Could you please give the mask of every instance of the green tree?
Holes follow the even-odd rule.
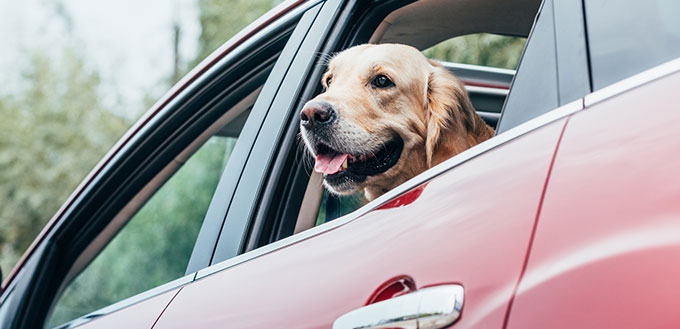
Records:
[[[56,326],[93,311],[183,276],[185,272],[200,227],[222,171],[235,143],[235,138],[227,137],[212,137],[168,180],[136,214],[85,270],[71,282],[58,302],[53,314],[49,321],[49,327]]]
[[[193,67],[206,57],[226,41],[246,26],[251,23],[283,0],[234,0],[230,1],[214,0],[199,0],[201,33],[199,39],[199,51],[197,56],[191,66]]]
[[[197,235],[221,173],[235,143],[235,137],[213,137],[196,152],[154,195],[137,213],[84,271],[71,282],[59,301],[49,322],[54,326],[179,277],[183,275]],[[211,0],[200,0],[199,5],[202,31],[199,41],[199,53],[193,63],[197,63],[233,35],[279,2],[267,0],[223,2]],[[176,58],[173,80],[177,80],[179,70]],[[178,43],[179,31],[174,25],[175,38],[174,43]]]
[[[98,90],[100,79],[97,73],[87,67],[82,57],[74,49],[65,49],[59,58],[59,62],[38,52],[30,56],[30,67],[24,75],[25,88],[13,96],[6,95],[0,96],[0,174],[0,199],[4,201],[0,211],[0,267],[7,273],[49,219],[57,210],[86,174],[128,127],[128,123],[103,107],[99,100]]]
[[[83,178],[130,125],[101,104],[98,91],[101,82],[98,73],[87,66],[86,60],[74,48],[67,48],[56,56],[48,56],[38,49],[30,56],[28,68],[21,80],[26,87],[11,95],[0,95],[0,194],[3,205],[0,209],[0,266],[5,276],[49,219],[58,209]],[[202,31],[199,40],[199,53],[189,66],[193,66],[241,29],[281,1],[277,0],[240,0],[227,2],[215,0],[199,0],[199,6]],[[60,13],[66,18],[68,13]]]
[[[526,42],[526,38],[512,37],[482,33],[456,37],[440,43],[422,52],[428,57],[449,62],[461,63],[512,69],[516,69]]]

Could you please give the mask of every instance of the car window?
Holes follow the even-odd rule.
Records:
[[[676,0],[654,0],[648,1],[626,0],[615,1],[587,0],[585,4],[586,21],[591,65],[593,90],[600,89],[615,82],[680,56],[680,2]]]
[[[348,31],[336,31],[339,40],[331,37],[321,49],[309,49],[297,52],[299,57],[314,53],[317,63],[301,88],[300,101],[292,111],[299,111],[304,103],[322,91],[320,81],[327,64],[329,56],[360,43],[400,43],[410,45],[419,49],[429,58],[445,62],[444,66],[458,76],[474,90],[468,90],[473,104],[487,124],[494,127],[499,117],[506,95],[527,40],[540,0],[531,0],[512,12],[512,19],[506,14],[482,11],[462,6],[458,8],[471,13],[459,13],[459,17],[480,17],[468,21],[469,27],[457,24],[447,16],[433,20],[432,15],[437,11],[442,12],[438,2],[422,2],[401,7],[385,16],[385,10],[355,17],[347,16],[353,22],[344,27],[336,22],[336,28],[344,28]],[[266,184],[259,191],[260,195],[259,208],[244,207],[242,212],[229,210],[228,217],[233,216],[236,220],[250,225],[246,238],[225,226],[222,230],[212,263],[220,262],[243,252],[247,252],[347,214],[367,203],[364,197],[358,196],[335,197],[324,191],[321,175],[315,172],[308,164],[309,156],[304,154],[299,135],[299,115],[292,115],[296,120],[287,126],[286,137],[281,144],[284,152],[279,151]],[[507,35],[484,33],[464,35],[472,31],[501,31]],[[260,185],[240,184],[255,192]],[[323,20],[316,20],[314,24],[323,25],[324,32],[328,28]],[[471,73],[463,77],[459,72]],[[365,24],[364,18],[372,21]],[[476,26],[477,20],[484,23]],[[257,155],[267,152],[252,152]]]
[[[459,63],[493,67],[511,69],[516,69],[526,42],[526,38],[483,33],[460,36],[444,41],[423,51],[423,54],[429,58],[447,62]]]
[[[586,95],[591,92],[590,75],[588,63],[585,24],[583,13],[583,5],[581,1],[569,1],[553,0],[553,9],[555,36],[555,40],[556,58],[558,59],[557,68],[559,94],[558,99],[560,106],[570,103]]]
[[[500,70],[490,73],[485,71],[486,74],[507,75],[511,78],[511,69],[516,69],[528,38],[484,33],[478,33],[454,37],[422,51],[424,55],[429,58],[444,62],[444,64],[453,63],[467,64],[505,69],[510,70]],[[318,210],[315,225],[319,225],[350,213],[367,203],[366,199],[359,193],[349,196],[335,196],[328,193],[324,188]],[[505,97],[497,92],[490,94],[474,90],[469,92],[473,104],[478,111],[484,111],[500,113]],[[448,68],[462,79],[461,72],[455,72],[456,68]],[[501,78],[494,76],[500,82],[504,82]]]
[[[338,196],[330,194],[327,190],[324,189],[322,199],[317,216],[315,225],[319,225],[333,220],[334,219],[341,217],[352,212],[367,203],[363,193],[359,192],[348,196]]]
[[[526,43],[526,38],[483,33],[454,37],[422,51],[424,55],[429,58],[444,62],[476,65],[507,69],[515,69],[518,63]],[[324,189],[316,220],[316,226],[350,213],[367,203],[365,199],[360,193],[349,196],[334,196]],[[478,92],[469,92],[473,103],[478,111],[500,112],[504,96],[500,96],[500,102],[496,111],[492,97],[499,98],[498,94],[478,96]]]
[[[205,142],[146,203],[83,271],[67,286],[55,305],[51,316],[48,321],[48,327],[53,327],[178,278],[184,276],[198,233],[223,170],[232,152],[244,120],[248,112],[243,112],[240,116],[233,120]]]
[[[528,42],[515,76],[500,119],[496,132],[498,134],[540,115],[557,107],[559,103],[558,94],[556,51],[555,46],[552,1],[545,1],[539,13],[535,24],[529,37]]]
[[[424,55],[429,58],[444,62],[468,64],[509,69],[515,69],[518,63],[526,42],[526,38],[483,33],[478,33],[451,38],[423,51]],[[361,193],[348,196],[333,196],[324,189],[315,224],[319,225],[350,213],[365,204],[366,200]],[[477,101],[481,96],[471,91],[471,98],[477,110],[487,110],[488,107],[494,108],[490,98],[499,95],[484,95],[484,99]],[[501,97],[498,110],[490,110],[494,112],[499,112],[504,97]]]

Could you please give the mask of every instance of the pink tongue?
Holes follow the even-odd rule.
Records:
[[[333,174],[337,173],[340,169],[343,163],[348,156],[348,154],[317,154],[314,170],[320,173],[327,174]]]

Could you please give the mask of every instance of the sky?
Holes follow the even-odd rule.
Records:
[[[145,94],[158,99],[170,87],[167,82],[172,73],[173,63],[173,22],[177,21],[181,27],[180,44],[180,59],[186,62],[191,61],[197,52],[200,29],[198,15],[197,0],[118,0],[114,1],[82,0],[27,0],[17,1],[5,0],[0,2],[0,39],[2,43],[0,50],[0,93],[11,93],[21,86],[21,76],[26,68],[28,54],[35,51],[47,53],[51,56],[59,56],[59,50],[66,46],[73,46],[83,54],[87,63],[102,76],[102,84],[100,94],[105,105],[122,116],[133,119],[146,110],[142,104]]]

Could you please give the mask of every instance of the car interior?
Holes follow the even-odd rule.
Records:
[[[394,2],[368,9],[366,14],[357,15],[356,28],[343,35],[344,43],[324,51],[333,53],[358,43],[403,43],[424,50],[446,40],[470,34],[486,33],[525,38],[529,37],[541,0],[422,0],[403,6]],[[272,166],[268,182],[263,188],[260,204],[250,224],[249,235],[241,252],[247,252],[332,220],[357,208],[364,203],[360,196],[340,198],[325,194],[319,173],[314,173],[304,159],[297,139],[298,123],[294,114],[290,120],[279,153]],[[213,136],[238,137],[248,120],[251,110],[264,83],[260,79],[260,86],[229,108],[220,110],[222,114],[147,184],[136,195],[115,217],[102,233],[80,255],[63,282],[67,283],[74,280],[124,227],[158,190]],[[479,66],[469,64],[442,62],[444,66],[465,82],[473,104],[482,118],[492,127],[497,126],[515,74],[514,70]],[[319,80],[325,68],[320,60],[310,74],[309,84],[301,96],[308,99],[321,92]],[[51,321],[49,327],[64,323],[60,321]],[[63,284],[58,295],[62,295],[68,284]],[[195,271],[189,263],[187,273]],[[266,76],[270,69],[270,65],[261,75]],[[216,256],[213,263],[223,260]],[[302,106],[302,102],[296,105],[298,110]],[[229,168],[225,161],[224,168]]]

